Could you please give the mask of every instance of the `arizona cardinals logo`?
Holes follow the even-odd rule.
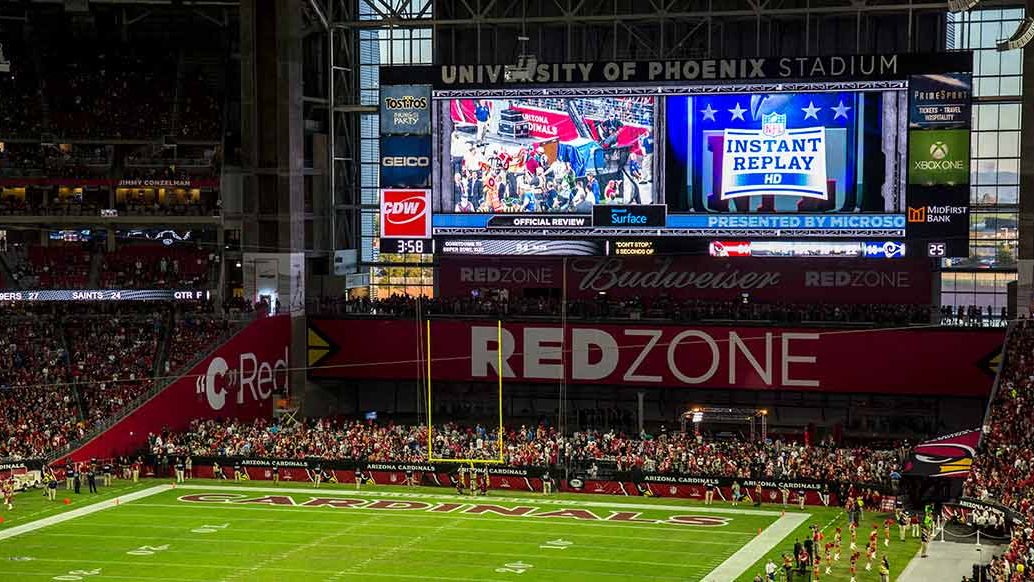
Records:
[[[970,473],[981,434],[981,429],[972,429],[952,433],[917,445],[913,456],[905,466],[905,471],[911,473],[924,476],[939,477],[966,477]]]

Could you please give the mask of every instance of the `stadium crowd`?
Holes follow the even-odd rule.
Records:
[[[569,460],[580,466],[612,469],[744,478],[809,479],[889,484],[891,472],[900,470],[902,451],[861,448],[839,448],[828,442],[813,446],[779,440],[763,443],[750,443],[739,440],[705,440],[702,436],[682,432],[632,436],[615,431],[586,430],[564,437],[553,428],[539,424],[507,428],[503,436],[503,459],[511,466],[553,466]],[[261,420],[249,423],[196,420],[187,432],[153,437],[152,454],[294,458],[351,459],[363,461],[419,462],[428,460],[426,425],[381,424],[371,421],[347,421],[320,418],[289,427]],[[494,426],[448,424],[436,425],[431,435],[436,458],[499,459],[499,437]]]
[[[997,391],[989,409],[989,417],[984,421],[989,430],[984,434],[980,453],[974,462],[972,474],[966,484],[966,493],[973,497],[999,503],[1019,513],[1025,523],[1021,526],[1013,528],[1011,541],[1006,551],[990,570],[993,582],[1028,582],[1034,580],[1034,452],[1034,425],[1030,422],[1034,417],[1034,321],[1022,320],[1017,322],[1009,335],[1005,350],[1005,367],[999,376]]]
[[[52,247],[27,247],[14,245],[1,257],[14,277],[11,286],[25,288],[83,288],[87,286],[90,268],[90,255],[86,248],[61,245]]]
[[[71,377],[81,398],[84,419],[89,427],[101,423],[152,386],[162,327],[163,311],[148,309],[137,310],[122,309],[118,312],[81,315],[72,314],[65,318],[64,332],[71,351]]]
[[[54,314],[44,311],[23,311],[3,306],[4,317],[0,319],[0,458],[36,456],[47,450],[60,448],[81,434],[82,428],[74,395],[67,384],[70,370],[69,355],[57,333],[58,319]]]
[[[38,457],[79,440],[91,431],[107,423],[156,385],[158,379],[181,372],[209,347],[230,332],[225,325],[194,313],[183,313],[158,304],[143,304],[136,307],[97,305],[27,307],[0,303],[5,316],[0,319],[0,459]]]
[[[859,323],[930,324],[933,313],[929,306],[918,305],[779,303],[773,304],[749,302],[662,298],[646,299],[617,299],[601,297],[593,300],[568,300],[566,317],[578,319],[662,319],[682,322],[705,321],[757,321],[781,323],[820,322],[837,323]],[[483,296],[459,298],[424,298],[419,308],[425,315],[439,315],[559,317],[561,313],[561,300],[545,298],[491,298]],[[384,299],[361,298],[353,300],[325,301],[313,306],[313,311],[326,315],[370,315],[396,317],[414,317],[418,308],[418,300],[412,297],[395,295]]]
[[[133,289],[168,287],[201,289],[207,288],[211,263],[209,253],[196,248],[175,247],[153,244],[126,245],[111,253],[104,253],[94,259],[99,252],[89,244],[67,243],[48,247],[12,245],[4,252],[0,248],[0,262],[4,263],[14,278],[6,286],[24,289],[83,289],[100,287],[104,288]]]
[[[207,254],[197,249],[182,249],[148,245],[126,246],[116,252],[105,254],[101,269],[101,285],[106,288],[162,288],[166,287],[203,288],[207,285],[209,265]]]

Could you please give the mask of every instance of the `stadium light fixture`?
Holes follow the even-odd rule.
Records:
[[[948,0],[949,12],[957,13],[966,12],[977,6],[980,2],[980,0]]]
[[[1021,22],[1012,36],[1007,39],[999,41],[996,46],[998,52],[1004,52],[1015,49],[1023,48],[1034,39],[1034,17],[1028,16]]]

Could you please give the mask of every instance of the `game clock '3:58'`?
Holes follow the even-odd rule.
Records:
[[[433,239],[427,238],[381,238],[379,246],[381,254],[433,254],[434,250]]]

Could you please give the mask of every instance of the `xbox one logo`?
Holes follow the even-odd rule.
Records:
[[[948,156],[949,150],[948,145],[940,140],[931,144],[929,152],[931,157],[936,160],[940,160],[944,159]]]

